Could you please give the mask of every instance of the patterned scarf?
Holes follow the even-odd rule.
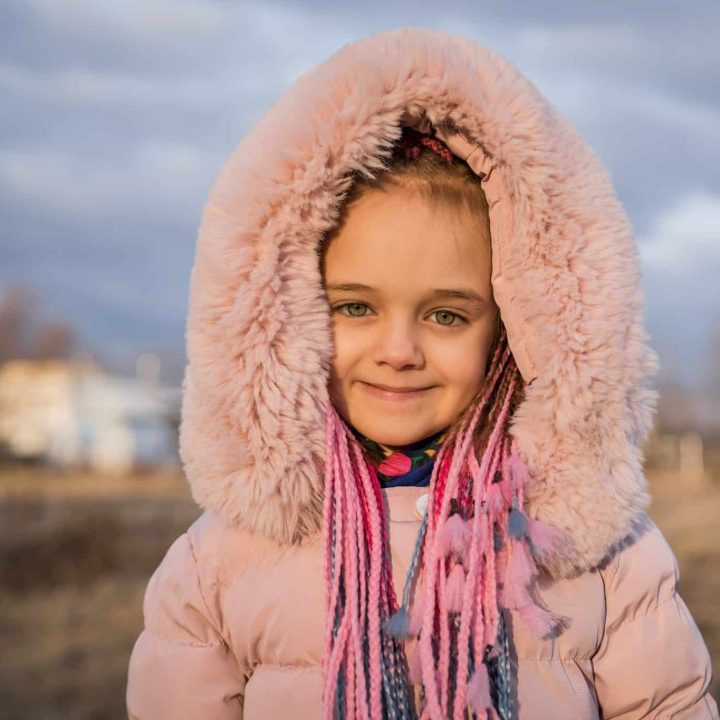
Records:
[[[433,465],[439,449],[447,436],[448,427],[432,435],[408,445],[393,447],[379,443],[365,436],[353,428],[353,433],[366,450],[375,468],[382,488],[401,486],[429,486]]]

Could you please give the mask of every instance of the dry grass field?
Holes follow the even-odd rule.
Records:
[[[142,625],[142,597],[147,580],[170,544],[200,513],[190,498],[184,479],[178,473],[150,474],[128,478],[100,478],[80,474],[59,476],[42,471],[26,469],[0,475],[0,640],[3,649],[0,660],[0,715],[7,720],[118,720],[125,718],[124,687],[129,653]]]
[[[200,512],[191,501],[183,476],[176,472],[137,475],[127,478],[101,478],[82,474],[60,475],[41,469],[0,471],[0,715],[6,720],[118,720],[125,718],[124,691],[129,653],[142,625],[142,595],[148,579],[169,545]],[[681,573],[681,591],[705,637],[715,661],[715,695],[720,687],[720,540],[720,483],[681,489],[676,477],[656,474],[650,478],[655,499],[651,513],[665,533],[678,556]]]

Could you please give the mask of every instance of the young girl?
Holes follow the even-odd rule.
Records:
[[[490,718],[532,720],[719,718],[710,694],[710,659],[697,628],[677,590],[677,562],[660,532],[645,513],[648,503],[640,446],[648,433],[656,395],[649,383],[657,364],[643,327],[638,265],[630,227],[600,160],[525,78],[500,57],[462,37],[426,29],[401,27],[351,44],[297,81],[242,142],[223,170],[205,209],[191,286],[181,452],[194,497],[206,511],[171,547],[146,588],[144,629],[131,656],[127,693],[129,717],[141,720],[268,720],[278,718]]]

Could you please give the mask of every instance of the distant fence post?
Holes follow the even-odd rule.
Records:
[[[702,436],[696,432],[687,432],[680,435],[679,440],[678,452],[679,458],[679,470],[681,475],[682,481],[692,485],[702,485],[705,481],[705,473],[703,453],[703,443]]]

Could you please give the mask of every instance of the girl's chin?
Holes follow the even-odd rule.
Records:
[[[379,443],[394,447],[409,445],[431,435],[435,432],[436,423],[430,424],[421,423],[413,424],[406,422],[402,423],[403,431],[398,433],[398,420],[388,423],[387,417],[379,418],[370,414],[363,414],[362,419],[352,425],[364,435]]]

